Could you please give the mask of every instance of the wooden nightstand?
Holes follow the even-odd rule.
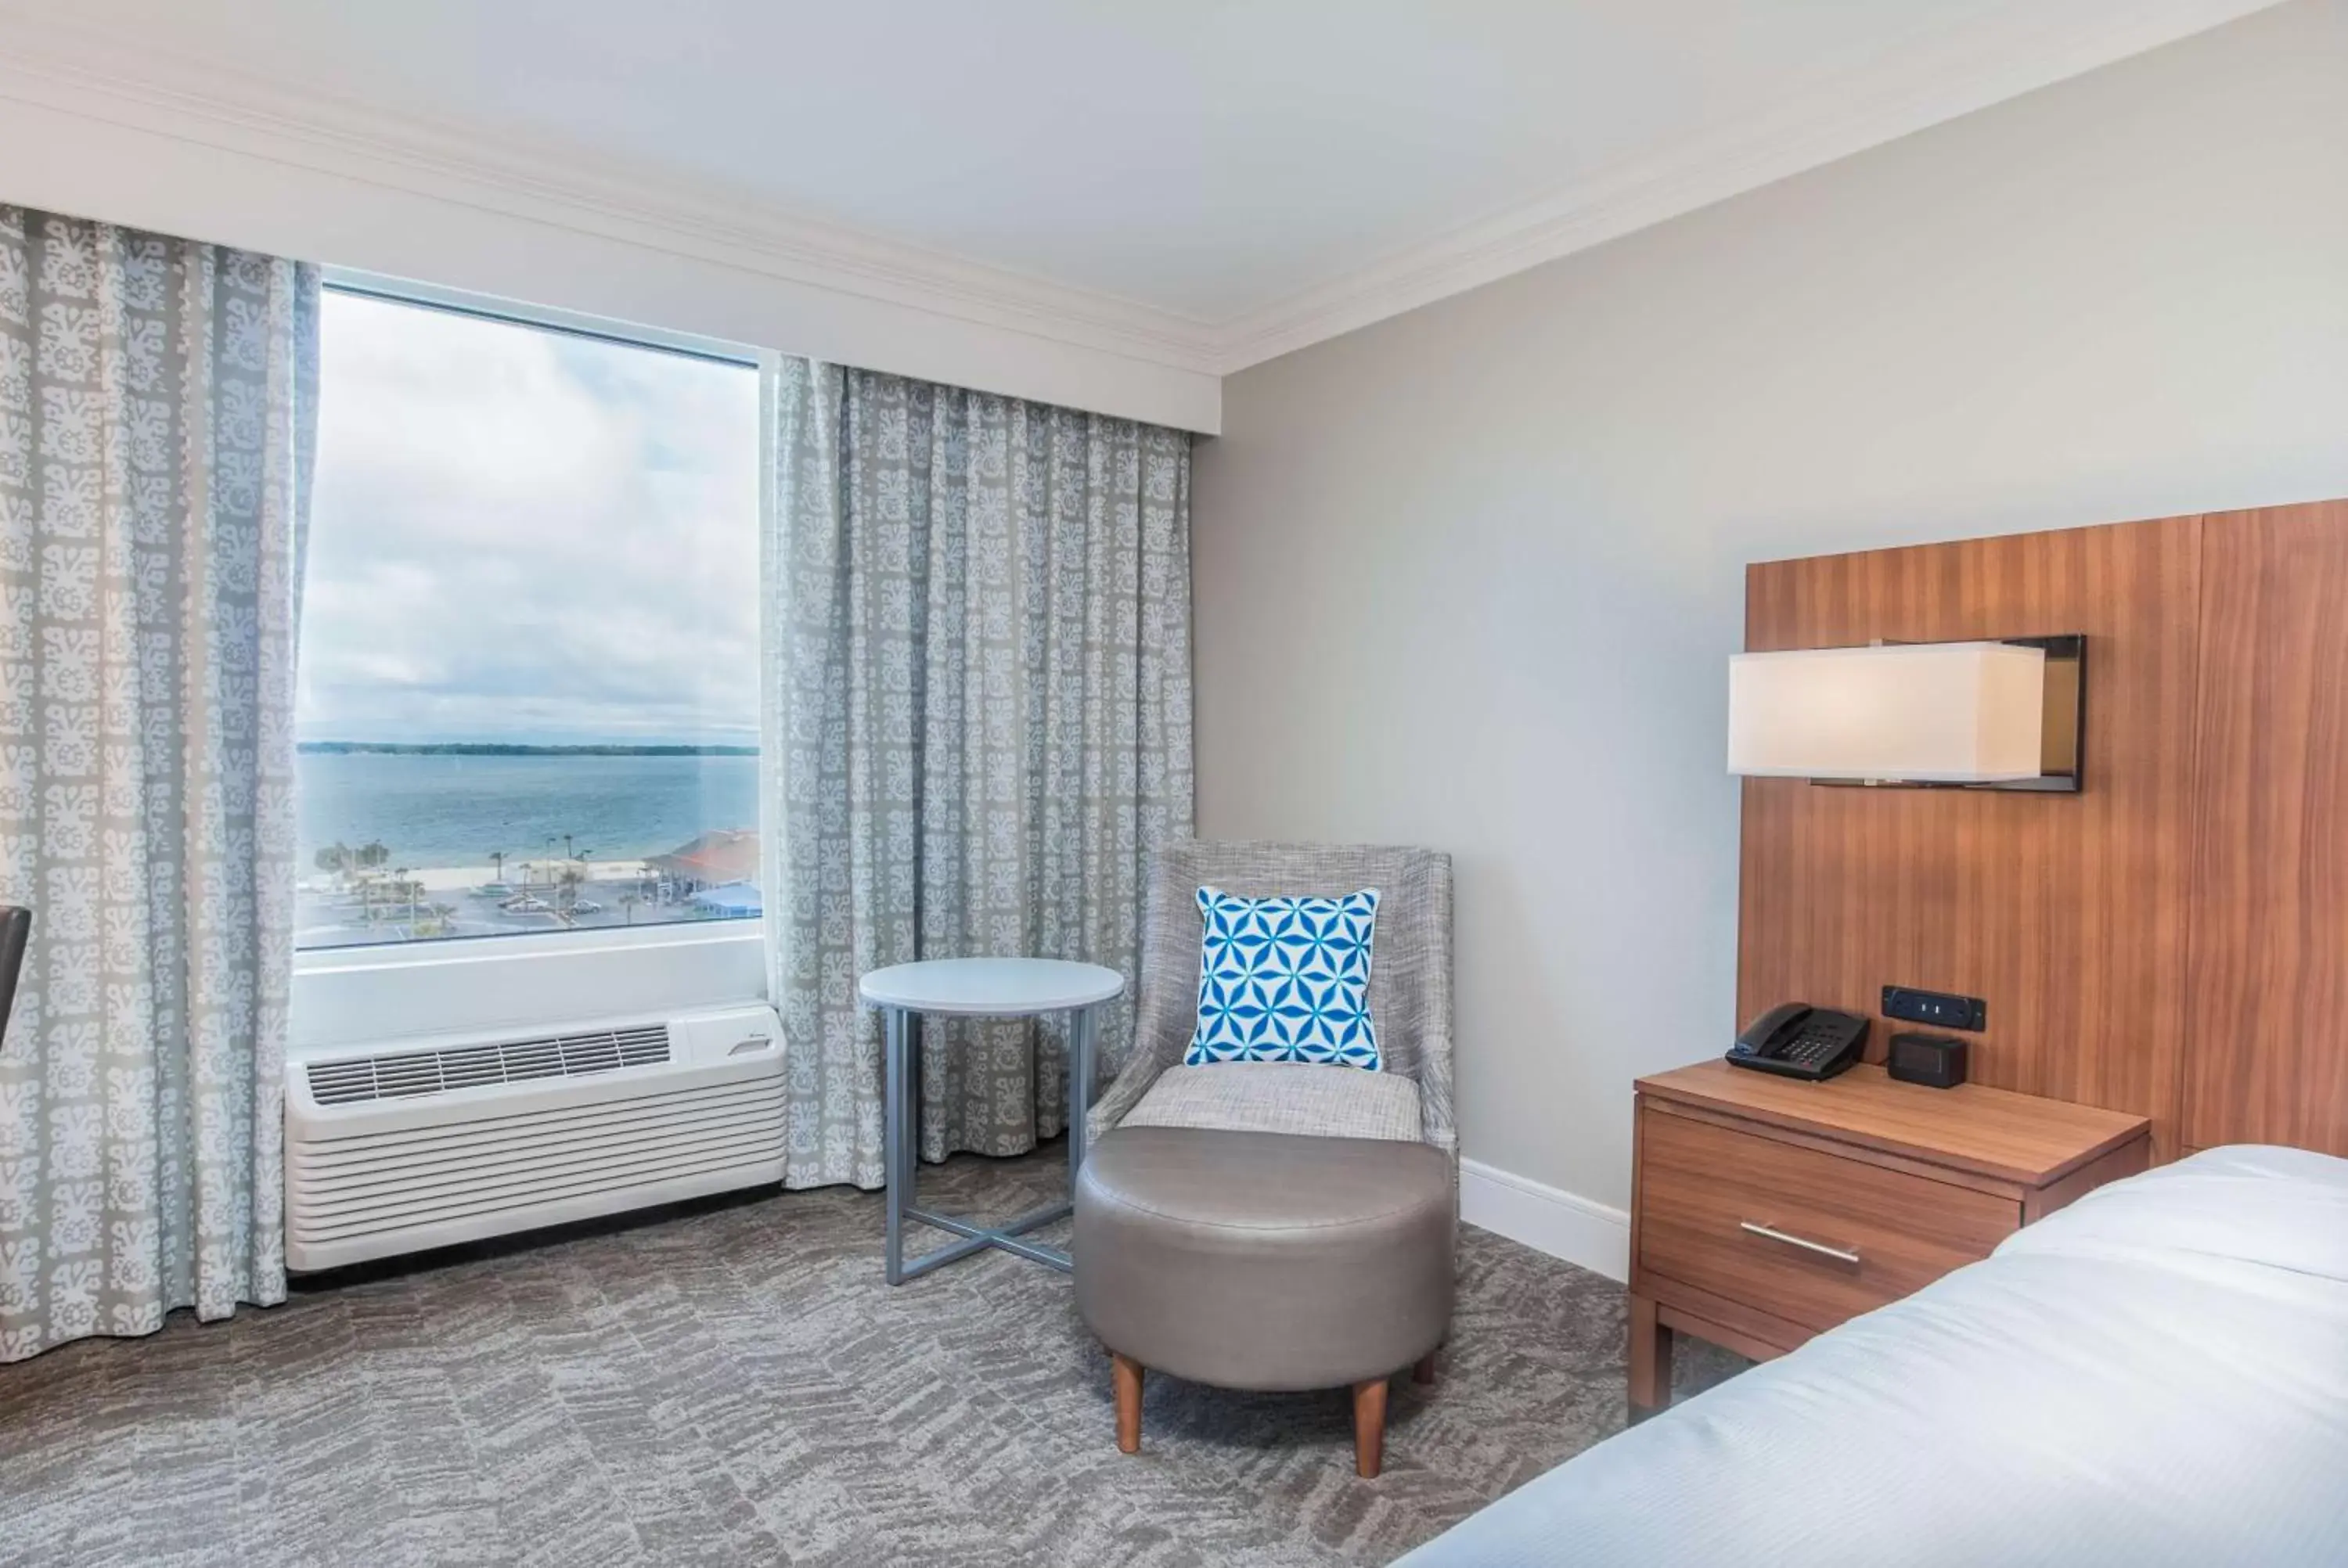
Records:
[[[1631,1292],[1630,1394],[1634,1418],[1668,1401],[1672,1334],[1683,1331],[1763,1359],[1986,1255],[2003,1236],[2100,1184],[2145,1170],[2150,1156],[2147,1118],[1969,1084],[1947,1091],[1890,1081],[1879,1067],[1859,1066],[1827,1082],[1808,1082],[1733,1068],[1717,1060],[1637,1081]]]

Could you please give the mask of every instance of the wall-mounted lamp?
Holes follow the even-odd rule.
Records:
[[[1828,783],[1868,783],[2073,793],[2080,787],[2085,638],[2073,636],[1995,641],[1879,645],[1734,655],[1730,666],[1728,771],[1748,776],[1789,776]]]

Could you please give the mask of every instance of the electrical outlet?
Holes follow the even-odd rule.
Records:
[[[1982,999],[1888,985],[1882,989],[1882,1012],[1889,1018],[1965,1031],[1980,1031],[1985,1029],[1985,1003]]]

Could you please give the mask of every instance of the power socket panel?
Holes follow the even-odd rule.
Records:
[[[1888,1018],[1958,1030],[1977,1032],[1986,1029],[1985,1001],[1979,998],[1888,985],[1882,989],[1881,1011]]]

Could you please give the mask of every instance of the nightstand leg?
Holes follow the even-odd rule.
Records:
[[[1673,1331],[1659,1321],[1657,1306],[1653,1299],[1634,1294],[1629,1296],[1629,1401],[1632,1421],[1665,1408],[1670,1398]]]

